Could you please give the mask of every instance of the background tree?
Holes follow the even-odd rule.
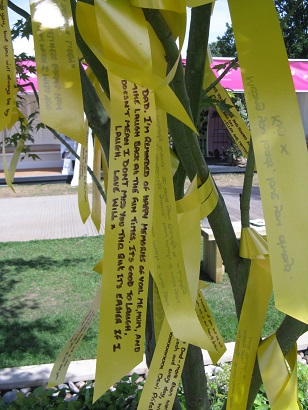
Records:
[[[200,114],[200,104],[202,96],[202,86],[206,59],[211,12],[211,4],[192,8],[192,13],[186,65],[186,70],[179,64],[171,85],[175,93],[196,124]],[[224,200],[219,193],[218,204],[208,218],[216,239],[225,267],[230,278],[238,319],[240,315],[249,273],[250,261],[239,256],[239,247]],[[168,121],[169,132],[180,161],[180,165],[174,177],[174,187],[176,200],[183,196],[186,176],[191,180],[198,175],[201,184],[205,182],[209,176],[209,169],[199,147],[197,136],[192,130],[173,117],[169,116]],[[191,409],[210,409],[207,393],[207,381],[205,376],[201,349],[190,345],[182,377],[187,407]],[[110,134],[109,126],[103,106],[81,66],[81,75],[85,110],[90,127],[95,131],[108,159]],[[178,48],[166,21],[158,10],[144,9],[144,15],[153,28],[164,48],[169,68],[173,67],[178,58],[179,52]],[[276,331],[277,338],[284,354],[288,352],[301,334],[307,330],[307,325],[287,316]],[[109,95],[109,86],[106,70],[82,39],[75,24],[77,43],[85,61],[90,67],[107,95]],[[249,226],[249,203],[254,166],[253,152],[251,149],[246,171],[246,176],[241,199],[242,223],[244,227]],[[248,403],[248,408],[252,407],[254,399],[261,385],[261,378],[257,363],[256,362]],[[152,336],[151,309],[151,303],[149,303],[149,320],[147,324],[147,342],[146,351],[149,364],[155,343]],[[15,29],[22,35],[29,34],[24,24],[29,24],[29,16],[24,10],[21,11],[11,1],[9,5],[25,19]],[[227,34],[220,38],[222,44],[227,44],[230,56],[235,50],[232,35],[232,28],[227,24]],[[74,12],[76,3],[72,0],[72,7]],[[180,404],[176,402],[174,408],[180,408]]]
[[[275,0],[276,9],[282,22],[282,30],[288,57],[296,59],[308,59],[308,4],[306,1],[290,0]]]
[[[296,59],[308,59],[308,4],[306,1],[298,0],[275,0],[275,4],[280,21],[288,57]],[[236,57],[236,50],[232,26],[226,23],[227,28],[225,32],[221,37],[219,36],[215,42],[210,43],[210,48],[213,56],[218,57]]]
[[[225,32],[222,36],[218,36],[216,41],[211,43],[210,44],[210,49],[213,56],[218,57],[235,57],[236,55],[236,49],[233,30],[231,25],[228,24],[230,23],[226,23],[226,27],[227,27]]]

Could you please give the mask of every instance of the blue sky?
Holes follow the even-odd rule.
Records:
[[[226,28],[226,22],[230,22],[230,17],[227,2],[227,0],[216,0],[212,17],[211,22],[210,34],[209,41],[212,42],[216,40],[217,36],[221,36],[225,32]],[[18,54],[25,51],[30,55],[33,51],[33,45],[32,41],[28,42],[26,39],[20,40],[19,38],[14,44],[14,53]],[[29,0],[19,0],[17,3],[19,6],[29,11]],[[9,10],[9,17],[11,25],[19,18],[17,14]],[[184,45],[182,54],[185,58],[185,53],[186,47],[184,43]]]
[[[227,0],[216,0],[213,13],[212,15],[209,41],[212,42],[216,40],[217,36],[219,36],[223,35],[226,29],[226,25],[227,21],[230,25],[231,24],[231,20],[228,7]]]

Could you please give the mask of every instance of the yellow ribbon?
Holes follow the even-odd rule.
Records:
[[[131,4],[137,7],[143,8],[158,9],[172,11],[178,13],[184,13],[186,12],[185,7],[186,6],[185,1],[181,0],[176,1],[172,0],[130,0]]]
[[[194,126],[187,113],[165,80],[159,75],[154,72],[150,63],[151,59],[149,55],[151,48],[147,25],[142,12],[138,7],[131,7],[127,0],[112,0],[107,1],[97,0],[94,7],[82,2],[78,2],[76,14],[79,29],[84,39],[105,67],[111,72],[121,78],[123,78],[147,88],[155,91],[156,102],[159,107],[179,119],[189,127],[196,131]],[[163,51],[163,50],[155,55],[160,57],[160,65],[156,64],[155,66],[165,67],[166,64]],[[140,39],[139,46],[134,45],[136,38]],[[116,11],[120,6],[122,10],[121,15]],[[155,43],[160,48],[162,47],[156,38]],[[116,39],[112,34],[116,31],[117,33]],[[129,53],[126,45],[130,43]],[[113,45],[116,40],[117,44],[117,48]]]
[[[79,211],[81,218],[84,224],[86,222],[91,213],[89,202],[88,193],[87,173],[88,151],[88,137],[86,137],[86,145],[81,145],[80,156],[79,173],[78,196],[78,203]]]
[[[251,2],[244,0],[229,0],[229,4],[241,69],[252,135],[262,201],[266,224],[273,280],[275,304],[279,310],[308,324],[308,308],[307,299],[308,285],[305,268],[308,264],[308,254],[306,250],[306,233],[308,229],[308,219],[304,204],[308,204],[308,185],[305,177],[308,173],[307,148],[299,109],[275,6],[272,1],[262,0]],[[269,65],[263,61],[271,61],[278,68],[269,83]]]
[[[260,235],[251,228],[243,228],[241,242],[241,256],[252,259],[246,291],[239,322],[231,371],[227,403],[227,410],[242,410],[246,409],[247,401],[253,368],[256,358],[258,346],[269,301],[272,289],[272,285],[269,262],[269,258],[264,258],[263,252],[267,255],[266,243]],[[258,254],[259,250],[263,254]]]
[[[4,172],[6,182],[9,187],[15,192],[13,187],[12,182],[10,175],[9,169],[7,165],[6,155],[5,144],[6,143],[5,138],[3,133],[2,142],[2,156]]]
[[[164,311],[170,326],[175,336],[182,340],[207,349],[208,345],[208,339],[204,332],[195,312],[195,304],[197,288],[195,286],[194,295],[190,294],[188,279],[187,279],[182,251],[179,228],[176,215],[176,207],[173,193],[172,178],[172,173],[169,152],[168,139],[163,136],[166,136],[167,125],[165,116],[159,114],[158,119],[159,128],[156,166],[155,189],[154,221],[152,234],[153,240],[153,246],[151,258],[151,273],[159,290],[160,296]],[[197,222],[198,235],[200,236],[200,210],[196,207],[198,218],[184,228],[189,229]],[[200,247],[196,247],[199,253]]]
[[[101,195],[96,185],[92,180],[92,207],[91,218],[98,232],[99,232],[101,224]],[[96,177],[97,181],[101,182],[100,181],[101,165],[101,156],[102,152],[99,140],[95,135],[94,137],[94,149],[93,168],[93,172]]]
[[[48,387],[50,387],[61,384],[65,381],[65,377],[70,363],[89,327],[93,321],[96,313],[99,307],[101,291],[101,287],[99,286],[97,291],[91,304],[87,312],[82,320],[70,338],[61,351],[56,360],[52,369],[48,382]]]
[[[210,193],[215,186],[210,178],[205,185],[197,190],[197,178],[195,178],[186,195],[182,200],[176,202],[178,211],[178,222],[184,261],[191,301],[196,301],[195,310],[200,324],[207,339],[207,344],[202,347],[208,350],[213,362],[217,362],[225,350],[225,346],[202,294],[198,289],[199,281],[201,236],[200,231],[200,210],[202,201],[206,205],[207,211],[201,215],[204,217],[211,213],[216,204],[211,201],[210,195],[206,194],[206,200],[203,193],[208,189]],[[150,408],[157,409],[163,408],[167,409],[172,408],[186,357],[188,345],[186,340],[181,340],[175,337],[171,329],[172,323],[169,318],[169,325],[166,317],[163,321],[163,312],[159,296],[154,287],[154,324],[157,343],[145,386],[139,404],[138,409]],[[166,288],[157,284],[162,294],[168,290]],[[158,160],[162,161],[162,156],[158,153]],[[191,327],[190,332],[195,331]]]
[[[216,0],[187,0],[186,3],[188,7],[196,7],[207,4],[212,3],[216,2],[214,1]]]
[[[85,145],[85,132],[84,115],[78,56],[78,51],[76,43],[70,0],[30,0],[30,5],[36,60],[37,75],[40,98],[40,115],[41,121],[63,134]]]
[[[7,0],[3,0],[0,5],[1,18],[0,31],[0,92],[1,96],[0,101],[0,131],[7,127],[10,128],[12,114],[13,110],[16,105],[16,96],[15,89],[16,83],[15,64],[9,22],[7,8]]]
[[[216,106],[216,109],[233,139],[245,157],[249,156],[248,155],[250,137],[250,132],[248,128],[234,105],[225,89],[224,89],[220,83],[218,83],[206,94],[210,96],[214,96],[216,100],[223,101],[230,106],[229,109],[232,115]],[[209,58],[206,65],[203,87],[205,89],[215,81],[216,81],[216,77],[211,68],[210,69]]]
[[[155,162],[156,138],[156,119],[154,93],[109,73],[109,79],[111,94],[111,139],[108,186],[104,251],[108,257],[104,262],[103,287],[98,345],[96,380],[94,396],[95,400],[124,374],[128,372],[142,360],[144,340],[149,264],[149,233],[152,225],[153,189],[155,176],[152,170]],[[112,313],[106,314],[112,308]]]
[[[261,374],[265,390],[272,410],[297,410],[302,408],[298,402],[297,393],[297,350],[296,343],[284,359],[284,357],[275,335],[275,333],[260,343],[258,351],[258,360]]]

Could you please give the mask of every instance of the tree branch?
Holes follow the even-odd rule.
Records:
[[[245,174],[242,194],[240,196],[240,201],[241,217],[242,227],[249,227],[250,225],[249,219],[250,203],[251,194],[254,172],[255,164],[255,160],[252,142],[251,140],[250,143],[247,161]]]
[[[31,18],[30,14],[23,9],[18,6],[10,0],[8,0],[8,4],[9,8],[18,14],[22,17],[26,19],[26,20],[31,19]]]
[[[237,57],[232,60],[231,60],[229,64],[219,77],[202,92],[205,94],[206,94],[218,84],[226,75],[231,69],[235,67],[238,61],[238,59]]]
[[[211,3],[205,5],[193,8],[191,11],[191,21],[187,54],[186,60],[185,79],[186,87],[193,119],[195,124],[199,121],[200,109],[200,104],[202,93],[202,89],[207,51],[212,5]]]

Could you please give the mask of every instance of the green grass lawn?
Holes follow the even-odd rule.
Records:
[[[0,368],[48,363],[52,363],[85,314],[93,298],[100,280],[99,275],[91,270],[103,255],[103,236],[81,238],[22,242],[0,243]],[[231,288],[226,273],[222,284],[211,284],[205,291],[207,301],[225,342],[235,341],[237,322]],[[96,358],[98,318],[98,314],[74,357],[75,360]],[[284,316],[274,308],[271,300],[267,323],[264,329],[264,335],[273,332]]]
[[[53,362],[64,345],[84,315],[93,298],[100,280],[100,276],[91,269],[101,259],[103,251],[103,236],[99,237],[7,243],[0,243],[0,368]],[[94,358],[96,354],[98,320],[96,318],[78,350],[75,359],[83,359]]]
[[[237,322],[235,305],[229,280],[227,274],[223,274],[223,282],[220,284],[211,283],[209,287],[204,290],[204,295],[217,325],[225,342],[230,342],[235,341],[237,328]],[[272,294],[270,301],[263,329],[262,334],[263,336],[267,336],[274,332],[284,318],[284,314],[277,310],[274,305],[274,300]],[[255,320],[252,316],[251,321]]]

